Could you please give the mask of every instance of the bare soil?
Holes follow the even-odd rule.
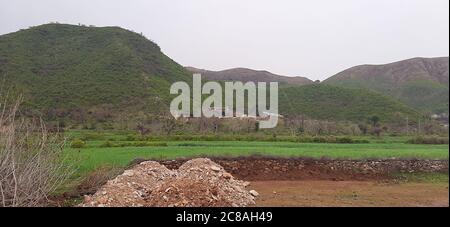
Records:
[[[86,187],[78,187],[74,192],[65,194],[61,199],[56,198],[55,205],[60,206],[70,198],[79,198],[85,196],[84,206],[242,206],[254,204],[254,196],[256,200],[256,206],[265,207],[375,207],[415,207],[419,206],[436,207],[449,207],[449,182],[430,183],[400,182],[394,177],[396,173],[441,173],[448,174],[448,160],[401,160],[397,159],[379,160],[340,160],[260,157],[256,156],[243,158],[214,158],[210,160],[170,160],[155,162],[142,162],[145,160],[135,160],[123,174],[112,180],[118,173],[108,174],[104,177],[94,177]],[[260,195],[253,195],[252,190]],[[212,171],[212,166],[218,167]]]
[[[319,180],[342,181],[372,181],[389,180],[393,174],[402,173],[449,173],[448,160],[425,160],[403,159],[365,160],[341,160],[297,158],[284,158],[256,156],[250,157],[226,158],[211,158],[211,160],[221,166],[235,177],[242,180],[249,181],[276,181]],[[188,160],[181,159],[169,161],[161,161],[160,163],[171,169],[176,169]],[[143,160],[135,160],[138,163]]]
[[[251,183],[250,188],[259,192],[259,196],[256,201],[256,206],[263,207],[367,207],[449,207],[449,187],[448,183],[386,183],[370,181],[316,181],[308,180],[306,181],[257,181]]]

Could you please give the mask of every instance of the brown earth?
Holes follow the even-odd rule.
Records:
[[[70,198],[86,195],[83,206],[207,206],[245,206],[253,204],[256,197],[256,206],[292,206],[297,207],[308,206],[449,206],[448,183],[400,183],[394,174],[399,173],[448,173],[448,160],[400,160],[396,159],[380,160],[339,160],[292,158],[280,158],[255,156],[242,158],[221,158],[185,160],[155,161],[135,160],[123,174],[118,176],[113,180],[108,176],[101,185],[82,191],[90,193],[75,192]],[[251,182],[250,187],[246,181]]]
[[[256,206],[263,207],[449,207],[449,187],[448,183],[403,183],[399,184],[391,183],[384,183],[369,181],[269,181],[259,181],[251,183],[250,188],[261,193],[256,201]]]
[[[236,178],[248,181],[277,181],[314,180],[349,181],[368,181],[390,179],[392,174],[401,173],[414,173],[418,172],[423,173],[448,173],[448,160],[416,160],[396,159],[374,160],[342,160],[295,158],[283,158],[256,156],[250,157],[228,158],[211,158],[211,160],[221,166]],[[182,159],[161,162],[160,163],[171,169],[176,169],[188,160]],[[136,160],[137,164],[143,160]]]

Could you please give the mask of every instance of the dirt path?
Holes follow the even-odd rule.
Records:
[[[257,200],[257,206],[294,207],[312,207],[331,206],[335,207],[368,206],[374,207],[383,206],[396,207],[415,206],[438,207],[449,207],[449,185],[445,183],[407,183],[401,184],[372,182],[352,181],[257,181],[251,183],[251,188],[259,192],[260,195]]]

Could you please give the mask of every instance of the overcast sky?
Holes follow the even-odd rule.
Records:
[[[110,0],[0,0],[0,35],[32,26],[55,21],[62,23],[108,26],[114,25],[144,33],[148,38],[158,43],[166,54],[182,65],[214,70],[219,70],[236,67],[243,67],[268,70],[278,74],[293,76],[306,76],[312,79],[324,79],[349,67],[361,64],[380,64],[415,57],[449,56],[449,0],[443,0],[130,0],[126,1]]]

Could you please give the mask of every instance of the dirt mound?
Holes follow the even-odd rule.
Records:
[[[255,197],[258,194],[254,191],[247,191],[248,182],[237,180],[230,174],[225,171],[222,167],[208,159],[196,159],[185,162],[178,170],[170,170],[157,162],[150,161],[141,163],[114,179],[110,181],[92,196],[85,196],[85,202],[80,206],[113,207],[155,207],[218,207],[232,206],[241,207],[254,204]]]

